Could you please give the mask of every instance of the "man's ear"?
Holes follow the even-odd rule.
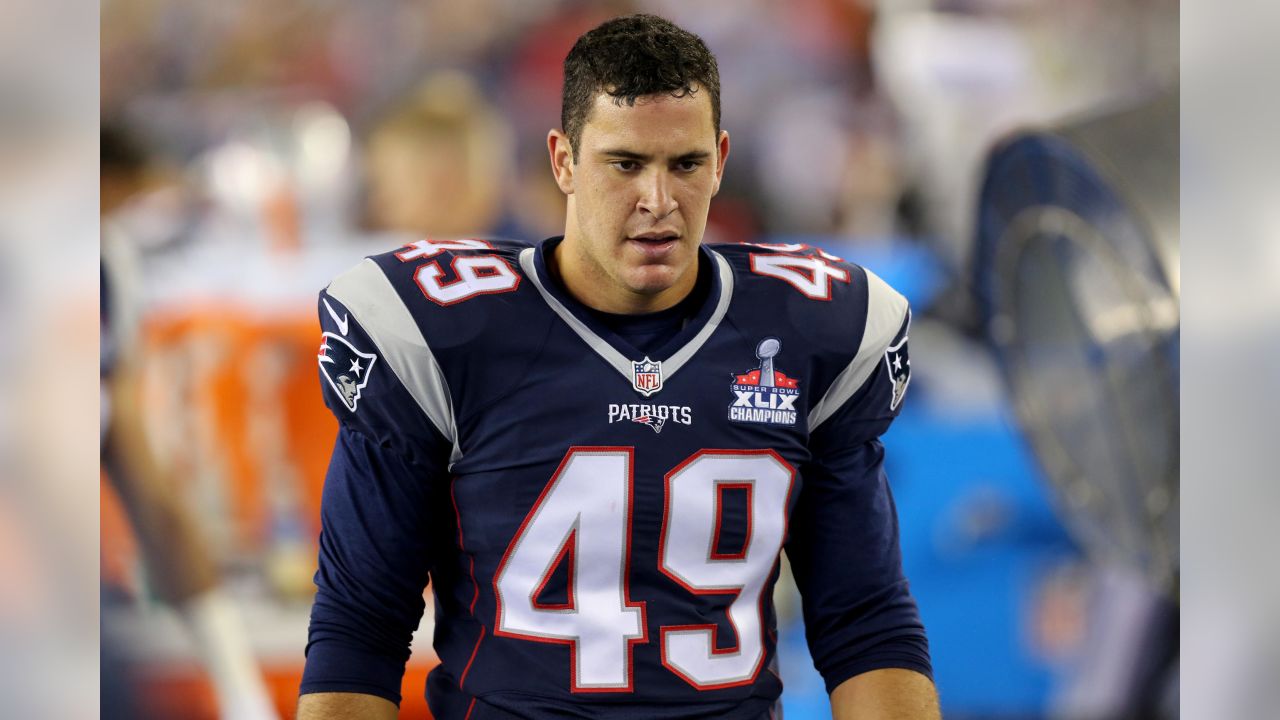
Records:
[[[561,130],[552,129],[548,134],[547,139],[548,149],[553,173],[556,183],[564,194],[572,195],[574,191],[573,174],[573,152],[568,138]]]
[[[725,165],[730,149],[730,144],[729,135],[727,131],[722,130],[718,138],[717,149],[718,160],[715,173],[715,185],[712,193],[713,197],[718,192],[723,176]]]

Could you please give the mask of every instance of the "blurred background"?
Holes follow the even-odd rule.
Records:
[[[104,428],[136,427],[148,465],[186,531],[210,570],[281,717],[291,716],[303,662],[322,477],[337,426],[322,404],[315,368],[315,292],[360,257],[421,237],[512,237],[535,241],[563,231],[563,200],[550,175],[544,136],[559,123],[561,61],[577,35],[609,17],[639,11],[659,13],[703,37],[721,62],[723,121],[734,147],[707,231],[711,242],[808,242],[867,266],[908,296],[914,308],[912,397],[885,439],[907,571],[929,632],[943,712],[949,718],[1177,718],[1179,659],[1179,6],[1175,0],[871,0],[568,2],[558,0],[194,2],[190,0],[104,0],[101,6],[101,202],[104,328]],[[103,644],[125,683],[138,683],[139,717],[218,718],[218,679],[193,621],[137,530],[137,502],[104,467],[100,512]],[[791,719],[828,716],[827,699],[806,652],[795,593],[784,581],[778,592],[784,710]],[[423,678],[433,663],[427,614],[415,642],[401,716],[424,717]]]

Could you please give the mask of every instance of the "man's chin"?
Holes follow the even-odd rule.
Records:
[[[674,267],[667,265],[659,265],[655,264],[633,268],[628,274],[628,284],[631,290],[638,294],[652,296],[661,295],[677,285],[680,275]]]

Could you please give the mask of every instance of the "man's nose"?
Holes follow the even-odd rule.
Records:
[[[639,209],[654,216],[654,220],[660,220],[666,217],[676,210],[677,203],[672,193],[672,179],[669,172],[664,169],[655,169],[644,180],[644,187],[638,205]]]

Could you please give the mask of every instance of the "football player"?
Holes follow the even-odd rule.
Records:
[[[434,583],[436,667],[427,681],[426,698],[436,718],[773,718],[781,692],[771,594],[785,549],[802,595],[807,638],[838,718],[937,718],[926,636],[901,568],[897,522],[878,439],[896,415],[910,379],[907,302],[872,272],[804,245],[702,245],[702,235],[731,148],[720,125],[718,69],[702,40],[656,16],[638,15],[608,21],[580,37],[566,59],[561,128],[547,136],[552,171],[568,202],[564,235],[535,244],[480,240],[422,241],[367,259],[333,281],[320,295],[320,373],[325,399],[341,425],[325,485],[317,585],[299,705],[299,718],[395,718],[411,634],[424,611],[423,587]]]

